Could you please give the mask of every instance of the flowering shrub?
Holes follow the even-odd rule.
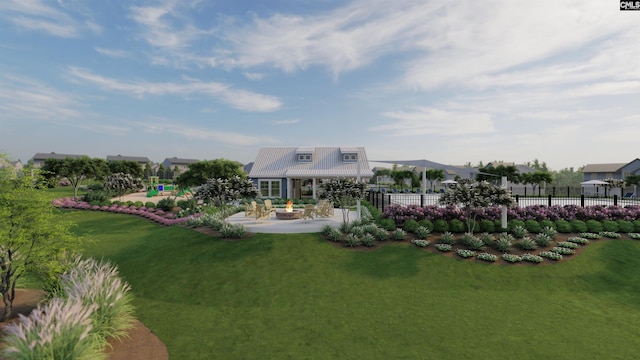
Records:
[[[140,216],[156,222],[162,225],[170,225],[187,223],[191,217],[199,216],[197,215],[193,215],[188,217],[176,218],[174,214],[165,212],[154,208],[142,207],[124,205],[112,204],[108,206],[104,205],[91,205],[84,201],[80,201],[69,198],[61,198],[52,201],[53,205],[67,209],[72,209],[89,210],[111,212],[115,213],[128,214]]]
[[[449,232],[445,232],[440,239],[440,243],[445,244],[450,244],[450,245],[454,243],[454,238],[453,234]]]
[[[434,246],[439,250],[443,252],[447,252],[452,250],[452,245],[450,244],[439,243]]]
[[[458,249],[457,251],[456,249],[456,254],[464,258],[469,258],[474,256],[475,255],[475,251],[470,250],[466,249]]]
[[[403,229],[399,228],[396,228],[392,233],[392,235],[391,235],[394,240],[401,241],[406,239],[406,233]]]
[[[505,254],[502,255],[503,260],[513,263],[522,261],[522,257],[518,255],[505,253]]]
[[[429,245],[430,244],[428,240],[415,239],[410,242],[419,247],[425,247]]]
[[[605,231],[599,233],[600,236],[610,238],[619,238],[620,236],[620,234],[615,232]]]
[[[627,236],[632,239],[639,240],[640,240],[640,233],[628,233]]]
[[[523,262],[524,261],[536,263],[540,263],[544,261],[544,259],[540,256],[527,253],[521,256]]]
[[[425,239],[431,234],[431,230],[429,228],[421,226],[418,226],[415,230],[414,232],[417,237],[421,239]]]
[[[564,257],[562,255],[556,252],[550,251],[544,251],[539,254],[539,256],[553,260],[560,260]]]
[[[370,234],[371,233],[366,233],[361,237],[361,241],[362,245],[369,247],[372,247],[376,245],[376,241],[374,235]],[[427,244],[428,246],[428,241]]]
[[[567,240],[567,242],[583,245],[588,244],[589,242],[589,240],[585,238],[581,237],[569,237]],[[560,245],[559,243],[558,245]]]
[[[599,239],[601,236],[595,233],[579,233],[578,236],[579,237],[587,239]]]
[[[575,249],[579,247],[580,246],[576,243],[568,241],[564,241],[566,242],[558,242],[557,245],[559,247],[567,248],[571,249]]]
[[[568,248],[564,247],[561,247],[557,246],[559,247],[554,247],[549,251],[563,255],[570,255],[575,254],[575,250],[573,249]]]
[[[498,257],[496,255],[488,253],[481,253],[476,256],[477,260],[478,259],[486,261],[493,262],[497,261]]]

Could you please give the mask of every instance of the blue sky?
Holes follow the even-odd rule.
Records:
[[[500,160],[521,163],[538,159],[556,170],[593,163],[626,163],[640,156],[640,66],[640,12],[620,11],[618,1],[587,0],[489,1],[338,1],[330,0],[230,1],[162,1],[4,0],[0,2],[0,151],[25,162],[38,152],[85,154],[95,157],[110,155],[146,156],[157,163],[168,157],[207,159],[225,158],[245,163],[252,161],[261,146],[365,146],[370,160],[425,159],[452,165]]]

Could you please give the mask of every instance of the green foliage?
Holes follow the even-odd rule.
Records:
[[[541,232],[542,231],[542,227],[538,221],[531,219],[525,221],[525,226],[526,230],[530,233],[536,234]]]
[[[431,234],[431,230],[429,228],[421,226],[418,226],[415,230],[414,232],[416,236],[420,239],[426,239]]]
[[[520,227],[526,229],[524,221],[515,219],[511,219],[513,220],[508,220],[507,225],[508,232],[513,234],[514,230],[513,229],[517,227]]]
[[[440,239],[440,243],[445,244],[450,244],[450,245],[454,243],[455,239],[454,240],[454,236],[450,231],[449,233],[448,231],[443,233]]]
[[[593,219],[591,219],[586,221],[586,227],[588,228],[582,231],[577,231],[578,233],[583,232],[599,233],[603,231],[603,227],[601,222],[597,220]]]
[[[128,174],[135,178],[143,178],[143,171],[142,166],[139,162],[135,161],[121,160],[117,160],[115,161],[108,161],[107,163],[109,170],[110,174],[121,173]]]
[[[571,233],[572,229],[571,224],[567,221],[563,219],[559,219],[555,221],[555,229],[560,233]]]
[[[533,250],[537,248],[538,247],[536,241],[528,237],[524,237],[519,241],[518,246],[523,250]]]
[[[600,236],[613,239],[620,238],[621,235],[619,233],[615,232],[605,231],[603,231],[599,233]]]
[[[522,261],[525,261],[535,263],[540,263],[544,261],[544,259],[540,256],[527,253],[528,254],[523,254],[521,257]]]
[[[109,172],[108,166],[106,160],[97,158],[90,158],[86,155],[78,158],[74,158],[68,157],[64,159],[57,159],[51,158],[46,160],[41,168],[43,176],[49,179],[66,179],[70,181],[74,189],[74,198],[77,198],[78,189],[82,181],[84,180],[101,178]]]
[[[225,224],[218,230],[220,231],[220,235],[224,238],[229,238],[240,239],[244,237],[246,233],[246,230],[242,224]]]
[[[144,206],[147,208],[156,208],[157,204],[153,202],[145,202]]]
[[[49,282],[64,270],[61,260],[66,256],[73,256],[79,249],[81,239],[71,233],[72,225],[56,217],[57,209],[45,198],[41,192],[31,187],[33,183],[31,176],[25,176],[10,182],[2,181],[0,187],[0,292],[5,303],[4,320],[12,314],[12,305],[15,295],[16,282],[27,273],[32,273],[40,277],[45,282]]]
[[[511,249],[512,244],[514,243],[514,239],[512,235],[508,233],[501,233],[495,241],[494,246],[498,251],[507,252]]]
[[[489,246],[493,246],[495,240],[494,236],[491,233],[485,232],[478,237],[483,241],[484,244]]]
[[[384,218],[386,219],[380,219],[380,226],[384,229],[388,231],[392,231],[396,229],[396,225],[393,219]]]
[[[193,196],[194,199],[203,201],[206,204],[211,204],[215,206],[222,206],[243,199],[250,198],[254,198],[258,195],[258,191],[255,187],[252,181],[244,177],[238,176],[233,176],[229,178],[210,178],[206,180],[204,184],[194,189]]]
[[[443,243],[439,243],[435,245],[436,249],[443,252],[448,252],[452,250],[452,245],[450,244]]]
[[[106,201],[110,201],[112,194],[108,191],[89,191],[83,195],[82,200],[89,203],[102,203]]]
[[[618,231],[623,233],[627,233],[635,231],[634,230],[634,226],[632,222],[627,220],[617,220],[616,222],[618,226]]]
[[[234,177],[238,177],[242,179],[246,179],[246,174],[242,169],[242,164],[238,162],[224,159],[218,159],[214,160],[206,160],[200,161],[190,164],[187,170],[176,178],[176,184],[181,187],[196,187],[204,184],[210,179],[219,179],[226,180]]]
[[[165,211],[171,211],[176,205],[175,200],[172,198],[167,197],[160,200],[159,200],[156,206],[157,208],[162,210]]]
[[[561,260],[563,257],[560,253],[552,251],[544,251],[539,254],[541,257],[553,260]]]
[[[492,233],[495,232],[495,226],[493,221],[486,219],[482,219],[479,223],[479,230],[482,232]]]
[[[497,261],[498,257],[496,255],[487,253],[481,253],[476,256],[477,259],[486,261],[490,262],[494,262]]]
[[[555,224],[552,220],[544,219],[539,222],[540,225],[544,232],[545,227],[546,228],[550,228],[555,229]]]
[[[588,227],[586,223],[584,221],[575,219],[570,221],[572,232],[576,233],[583,232],[587,231]]]
[[[371,234],[367,233],[360,238],[361,240],[361,244],[364,246],[368,247],[372,247],[376,245],[376,243],[375,236]]]
[[[575,251],[576,250],[565,247],[561,247],[557,246],[559,247],[553,247],[550,251],[564,256],[565,255],[570,255],[575,254]]]
[[[398,228],[394,230],[393,230],[391,234],[391,238],[394,240],[399,241],[405,240],[407,235],[405,231],[402,229]]]
[[[542,234],[543,234],[549,237],[550,241],[551,240],[557,235],[557,231],[554,226],[545,226],[542,230]]]
[[[320,187],[319,192],[320,198],[328,200],[341,209],[343,217],[343,225],[348,228],[349,224],[349,207],[355,205],[357,201],[365,198],[367,184],[365,182],[359,181],[352,178],[338,178],[327,181],[324,181]]]
[[[355,247],[359,245],[359,239],[353,234],[347,234],[345,238],[345,242],[344,246],[349,247]]]
[[[449,231],[453,232],[454,233],[464,233],[466,229],[465,224],[465,223],[460,220],[456,219],[452,219],[449,223]]]
[[[632,221],[634,225],[634,231],[636,232],[640,232],[640,220],[635,220],[633,221]]]
[[[449,224],[446,220],[442,219],[437,219],[434,223],[434,230],[435,232],[444,233],[449,231]]]
[[[325,235],[330,241],[337,242],[341,241],[343,236],[342,232],[341,232],[337,229],[329,226],[329,227]]]
[[[565,241],[561,242],[558,242],[557,245],[559,247],[563,247],[572,249],[576,249],[580,246],[577,243],[569,241]]]
[[[575,243],[576,244],[585,245],[589,243],[589,239],[588,239],[581,237],[569,237],[567,240],[567,242]]]
[[[522,261],[522,257],[518,255],[506,253],[505,252],[502,256],[503,260],[504,260],[511,263],[520,262]]]
[[[616,221],[608,220],[602,220],[601,222],[603,229],[603,231],[614,232],[618,232],[619,230],[618,224]]]
[[[466,249],[458,249],[457,251],[456,249],[456,254],[461,257],[465,258],[469,258],[474,256],[475,255],[475,251],[470,250]]]
[[[544,233],[539,233],[541,234],[537,234],[534,240],[536,244],[540,247],[546,247],[550,245],[552,239],[548,234]]]
[[[134,176],[130,174],[126,173],[118,172],[120,173],[114,173],[106,177],[104,184],[104,189],[119,196],[123,196],[123,195],[128,193],[137,191],[143,188],[142,179]]]
[[[415,239],[411,241],[411,243],[419,247],[425,247],[429,245],[430,244],[429,241],[422,239]]]
[[[472,250],[478,250],[482,249],[485,245],[485,243],[479,238],[470,234],[465,234],[463,237],[463,242],[465,246]]]
[[[528,234],[527,230],[524,226],[520,225],[514,225],[510,228],[510,232],[515,238],[520,239],[524,237]]]
[[[406,232],[415,233],[415,232],[418,227],[419,226],[417,221],[412,219],[408,220],[406,220],[403,225],[403,228]]]

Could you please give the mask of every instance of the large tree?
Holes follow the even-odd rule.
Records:
[[[122,160],[118,160],[116,161],[109,161],[108,166],[111,174],[118,173],[123,173],[132,175],[133,177],[140,178],[143,176],[143,172],[142,165],[138,162],[134,161]]]
[[[430,181],[431,189],[433,189],[434,183],[436,181],[441,181],[445,180],[446,177],[443,170],[441,169],[430,169],[426,171],[426,179]]]
[[[77,198],[78,188],[83,180],[100,178],[109,173],[109,169],[106,160],[98,158],[91,158],[87,156],[76,158],[68,157],[64,159],[56,159],[52,158],[45,160],[41,170],[43,175],[48,178],[61,179],[66,179],[70,182],[74,189],[74,198]]]
[[[188,170],[178,176],[176,180],[176,184],[182,187],[187,187],[203,185],[211,178],[225,179],[229,179],[235,176],[246,178],[246,174],[242,169],[242,164],[238,162],[224,159],[217,159],[215,160],[206,160],[200,161],[190,164]]]
[[[417,176],[414,172],[410,170],[405,169],[403,170],[392,170],[390,176],[394,181],[395,185],[400,185],[401,192],[403,188],[407,179],[410,180],[412,185],[414,184],[414,178],[416,182],[417,180]]]
[[[522,184],[528,184],[532,185],[534,195],[537,186],[542,186],[542,184],[549,184],[553,181],[553,177],[550,173],[546,171],[539,170],[534,172],[521,174],[520,176]]]
[[[348,231],[350,221],[349,220],[349,208],[356,204],[357,200],[361,200],[365,197],[366,185],[364,182],[359,182],[352,178],[338,178],[323,182],[319,192],[320,198],[325,199],[332,202],[340,207],[342,211],[344,228]]]
[[[440,196],[439,201],[440,205],[452,205],[461,207],[464,214],[468,232],[472,233],[474,229],[477,211],[479,208],[483,208],[495,205],[504,205],[511,206],[514,202],[508,190],[489,182],[485,181],[474,182],[472,179],[459,179],[458,182],[446,190],[444,194]]]
[[[12,315],[16,284],[26,273],[31,273],[41,277],[48,284],[55,279],[62,270],[63,259],[65,255],[74,255],[79,248],[80,240],[71,233],[71,224],[63,221],[55,215],[56,210],[51,203],[37,190],[33,186],[34,180],[29,176],[24,176],[8,181],[0,181],[0,291],[5,307],[3,319],[8,319]]]
[[[223,206],[235,201],[246,198],[255,198],[259,193],[252,182],[248,179],[238,176],[234,176],[228,179],[218,178],[210,178],[202,185],[194,188],[193,196],[196,199],[215,206]]]
[[[520,174],[518,170],[515,166],[511,165],[506,166],[500,165],[496,167],[490,166],[479,168],[480,175],[479,173],[476,177],[476,181],[486,181],[494,183],[499,183],[501,177],[506,176],[508,181],[511,183],[520,183]]]

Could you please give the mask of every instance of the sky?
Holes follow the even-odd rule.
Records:
[[[201,160],[222,158],[251,163],[262,146],[364,146],[370,160],[425,159],[451,165],[497,161],[524,163],[537,159],[555,170],[595,163],[626,163],[640,157],[640,11],[621,11],[617,1],[587,0],[486,1],[410,0],[201,0],[117,1],[65,0],[1,0],[0,5],[0,152],[25,163],[37,153],[83,154],[104,159],[107,155],[144,156],[158,163],[171,156]]]

